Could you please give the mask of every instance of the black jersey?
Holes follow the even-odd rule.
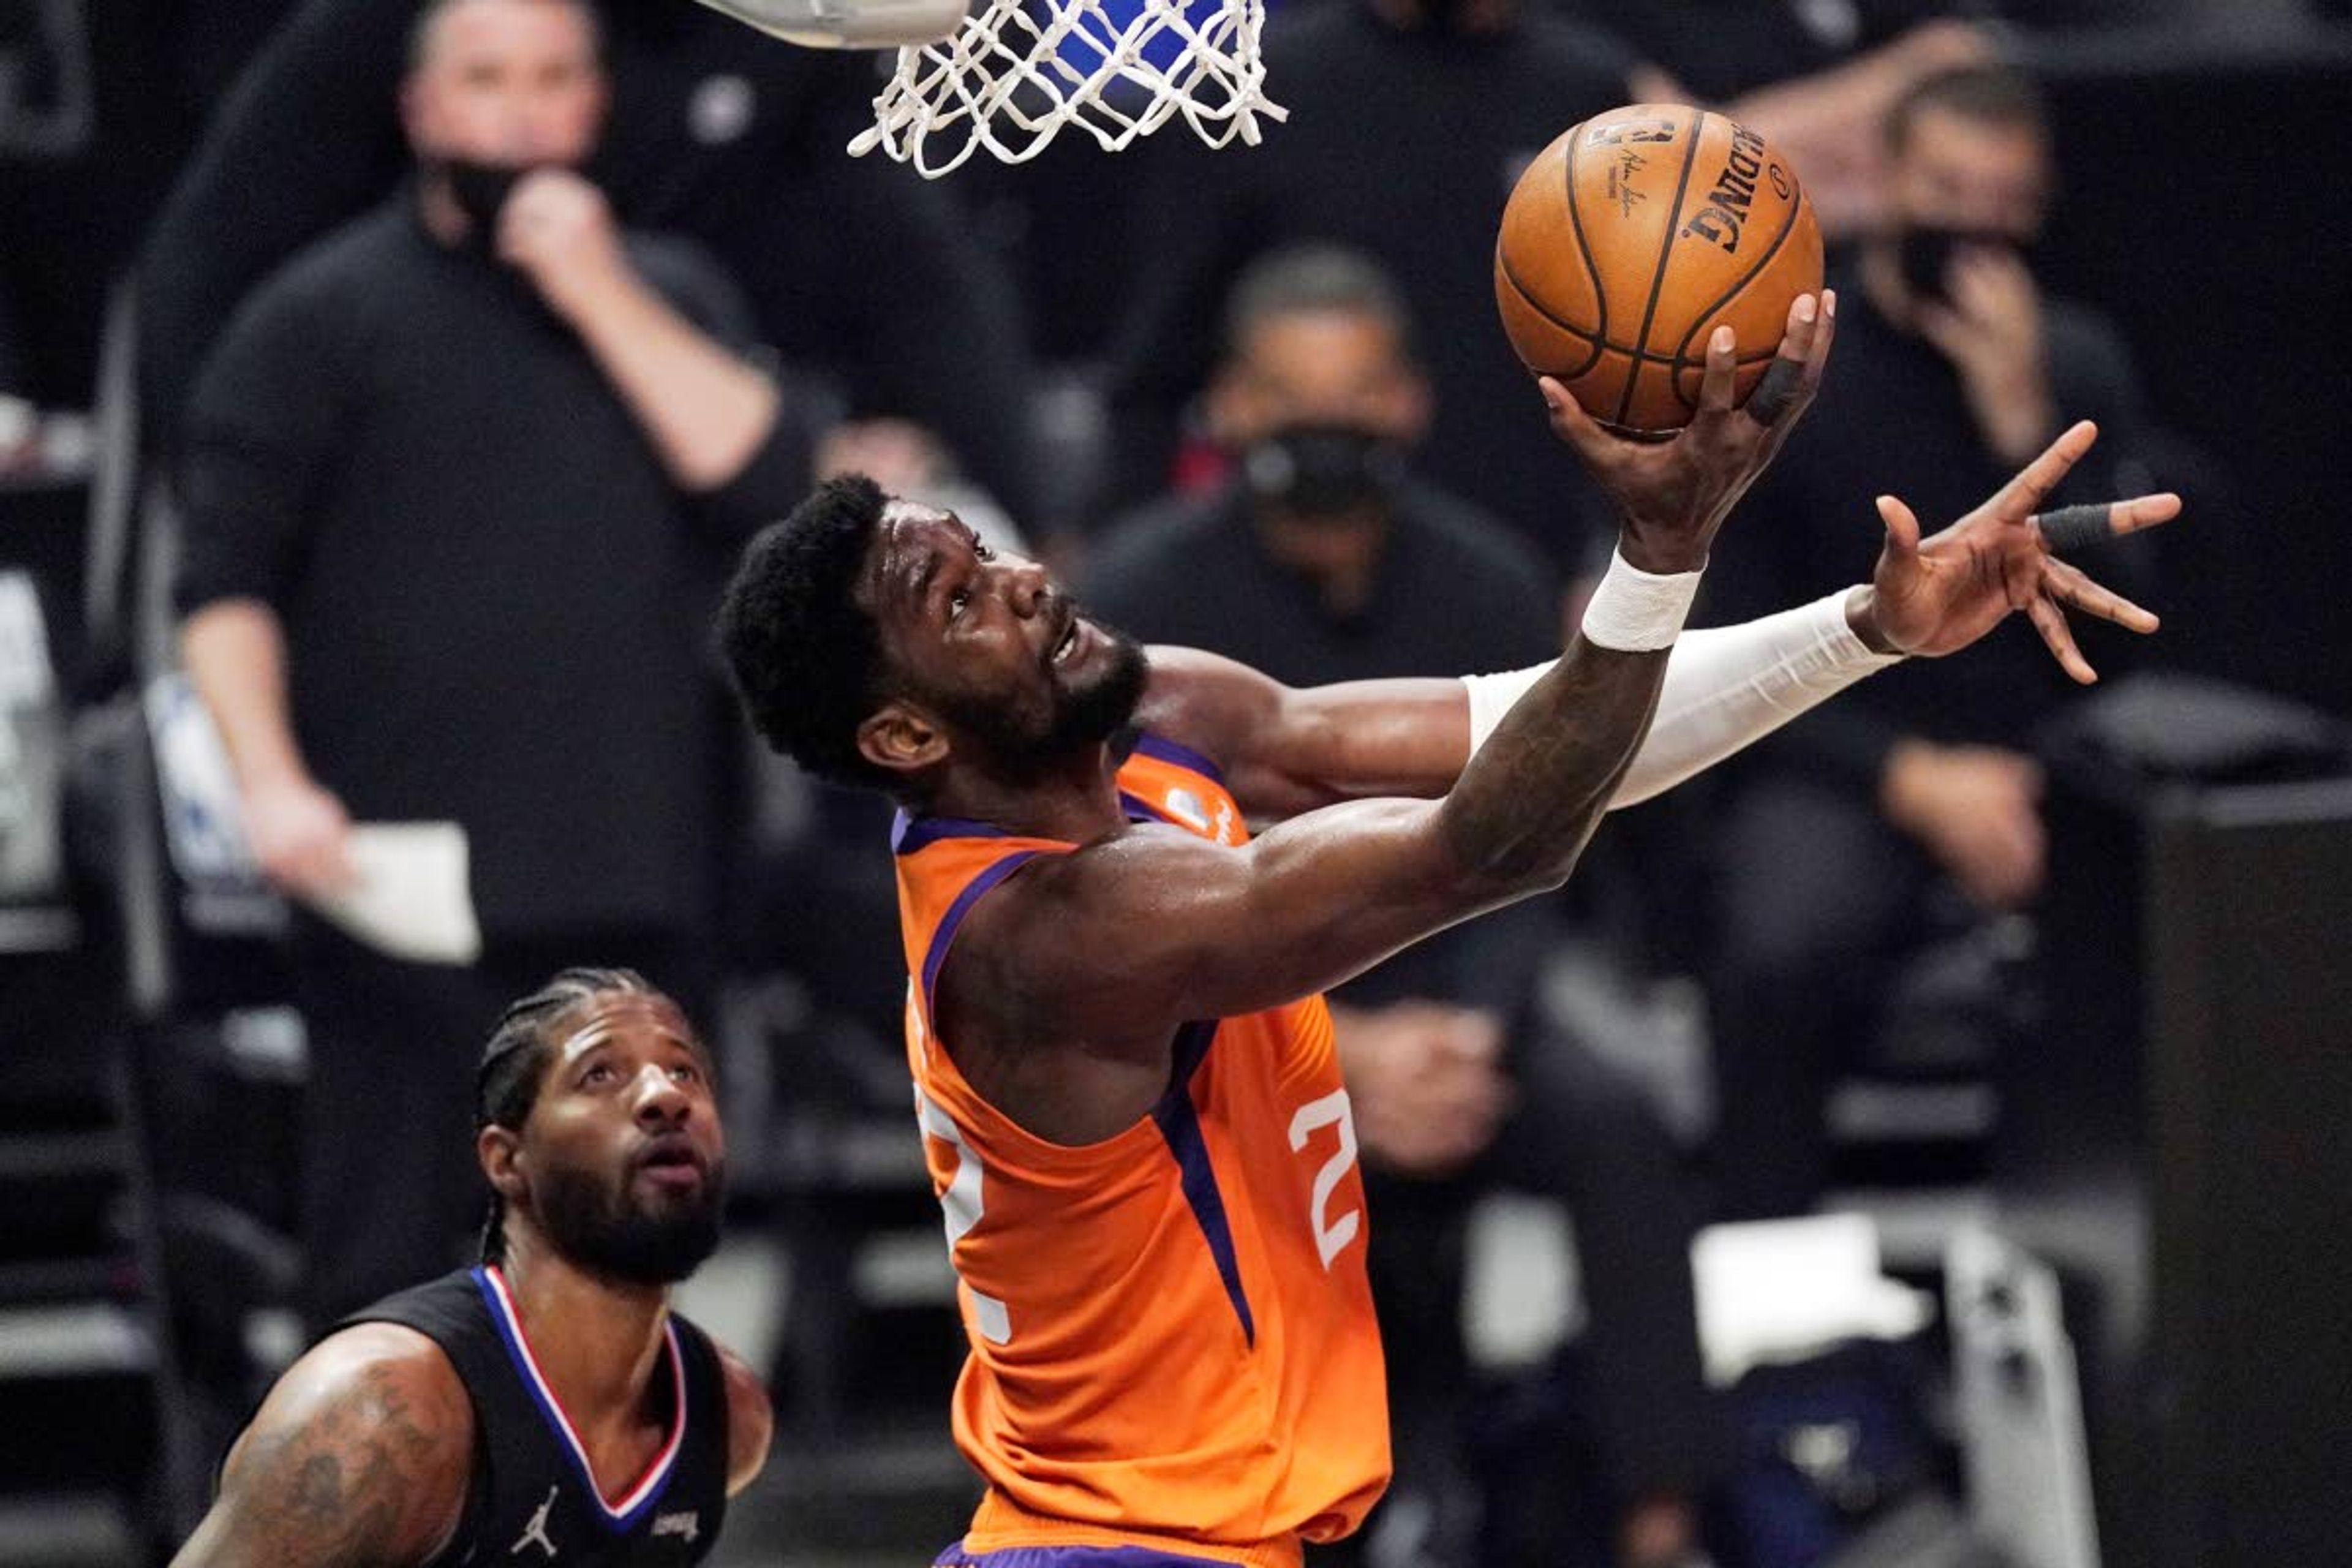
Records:
[[[667,1318],[666,1353],[654,1376],[668,1420],[667,1438],[646,1471],[615,1498],[599,1493],[579,1439],[539,1369],[499,1269],[487,1267],[458,1271],[384,1299],[344,1321],[344,1326],[375,1321],[402,1324],[429,1336],[450,1360],[468,1393],[476,1421],[476,1454],[463,1520],[447,1548],[433,1560],[432,1568],[547,1563],[565,1568],[667,1568],[700,1562],[713,1546],[725,1512],[729,1431],[727,1395],[720,1359],[707,1335],[675,1312]]]

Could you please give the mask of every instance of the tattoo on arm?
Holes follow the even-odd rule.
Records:
[[[449,1412],[417,1395],[415,1377],[380,1362],[357,1368],[330,1389],[274,1394],[232,1454],[215,1506],[174,1563],[176,1568],[249,1563],[254,1568],[387,1568],[420,1563],[440,1547],[463,1502],[471,1423],[453,1433]]]
[[[1544,885],[1564,878],[1598,822],[1644,734],[1656,702],[1666,662],[1664,655],[1613,652],[1579,643],[1518,703],[1473,759],[1444,802],[1441,820],[1457,858],[1475,875],[1507,886]]]

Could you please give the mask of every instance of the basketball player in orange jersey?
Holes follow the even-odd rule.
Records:
[[[971,1354],[953,1401],[956,1440],[989,1485],[966,1537],[939,1561],[1013,1568],[1286,1563],[1356,1527],[1389,1474],[1382,1363],[1363,1264],[1364,1209],[1348,1103],[1320,993],[1439,928],[1560,884],[1607,805],[1687,773],[1895,654],[1952,652],[2021,607],[2081,675],[2061,602],[2147,630],[2155,622],[2050,556],[2031,509],[2093,438],[2079,426],[1981,509],[1923,545],[1910,513],[1885,501],[1887,542],[1873,584],[1747,627],[1700,635],[1668,662],[1711,538],[1810,399],[1830,345],[1832,299],[1794,304],[1777,366],[1747,407],[1733,407],[1729,333],[1710,344],[1702,412],[1681,436],[1646,446],[1606,435],[1547,381],[1553,426],[1593,470],[1620,511],[1619,557],[1562,658],[1516,676],[1287,690],[1244,667],[1185,649],[1143,650],[1087,618],[1037,564],[992,552],[956,518],[853,479],[834,481],[750,546],[721,611],[720,638],[751,719],[768,742],[821,774],[887,789],[904,808],[894,835],[909,985],[906,1029],[918,1118],[944,1210]],[[2097,509],[2101,533],[2162,521],[2179,503],[2167,496]],[[1664,686],[1669,734],[1643,745]],[[1253,838],[1250,818],[1297,813]]]

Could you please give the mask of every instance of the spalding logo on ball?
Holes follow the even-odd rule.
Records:
[[[1573,126],[1534,158],[1504,209],[1493,269],[1498,307],[1508,340],[1531,373],[1555,376],[1594,418],[1620,429],[1646,433],[1679,428],[1696,413],[1707,339],[1718,324],[1730,324],[1738,341],[1737,395],[1744,401],[1771,363],[1793,299],[1822,286],[1822,248],[1818,224],[1794,169],[1761,135],[1720,113],[1681,105],[1641,104],[1611,110]]]

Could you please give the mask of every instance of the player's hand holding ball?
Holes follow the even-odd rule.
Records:
[[[1504,327],[1523,363],[1538,376],[1557,433],[1577,449],[1626,519],[1629,563],[1660,573],[1696,569],[1727,510],[1769,462],[1817,388],[1833,331],[1834,299],[1823,293],[1819,227],[1793,170],[1760,136],[1721,115],[1683,106],[1649,104],[1614,110],[1573,127],[1533,160],[1507,203],[1497,240],[1494,280]]]
[[[1697,411],[1686,427],[1666,437],[1630,437],[1596,421],[1555,377],[1538,378],[1552,427],[1580,456],[1617,509],[1621,521],[1620,550],[1628,563],[1648,573],[1681,573],[1703,568],[1713,539],[1734,505],[1768,465],[1816,394],[1834,333],[1834,294],[1807,294],[1792,302],[1769,375],[1744,405],[1735,404],[1735,365],[1739,345],[1730,327],[1719,327],[1708,345]]]

